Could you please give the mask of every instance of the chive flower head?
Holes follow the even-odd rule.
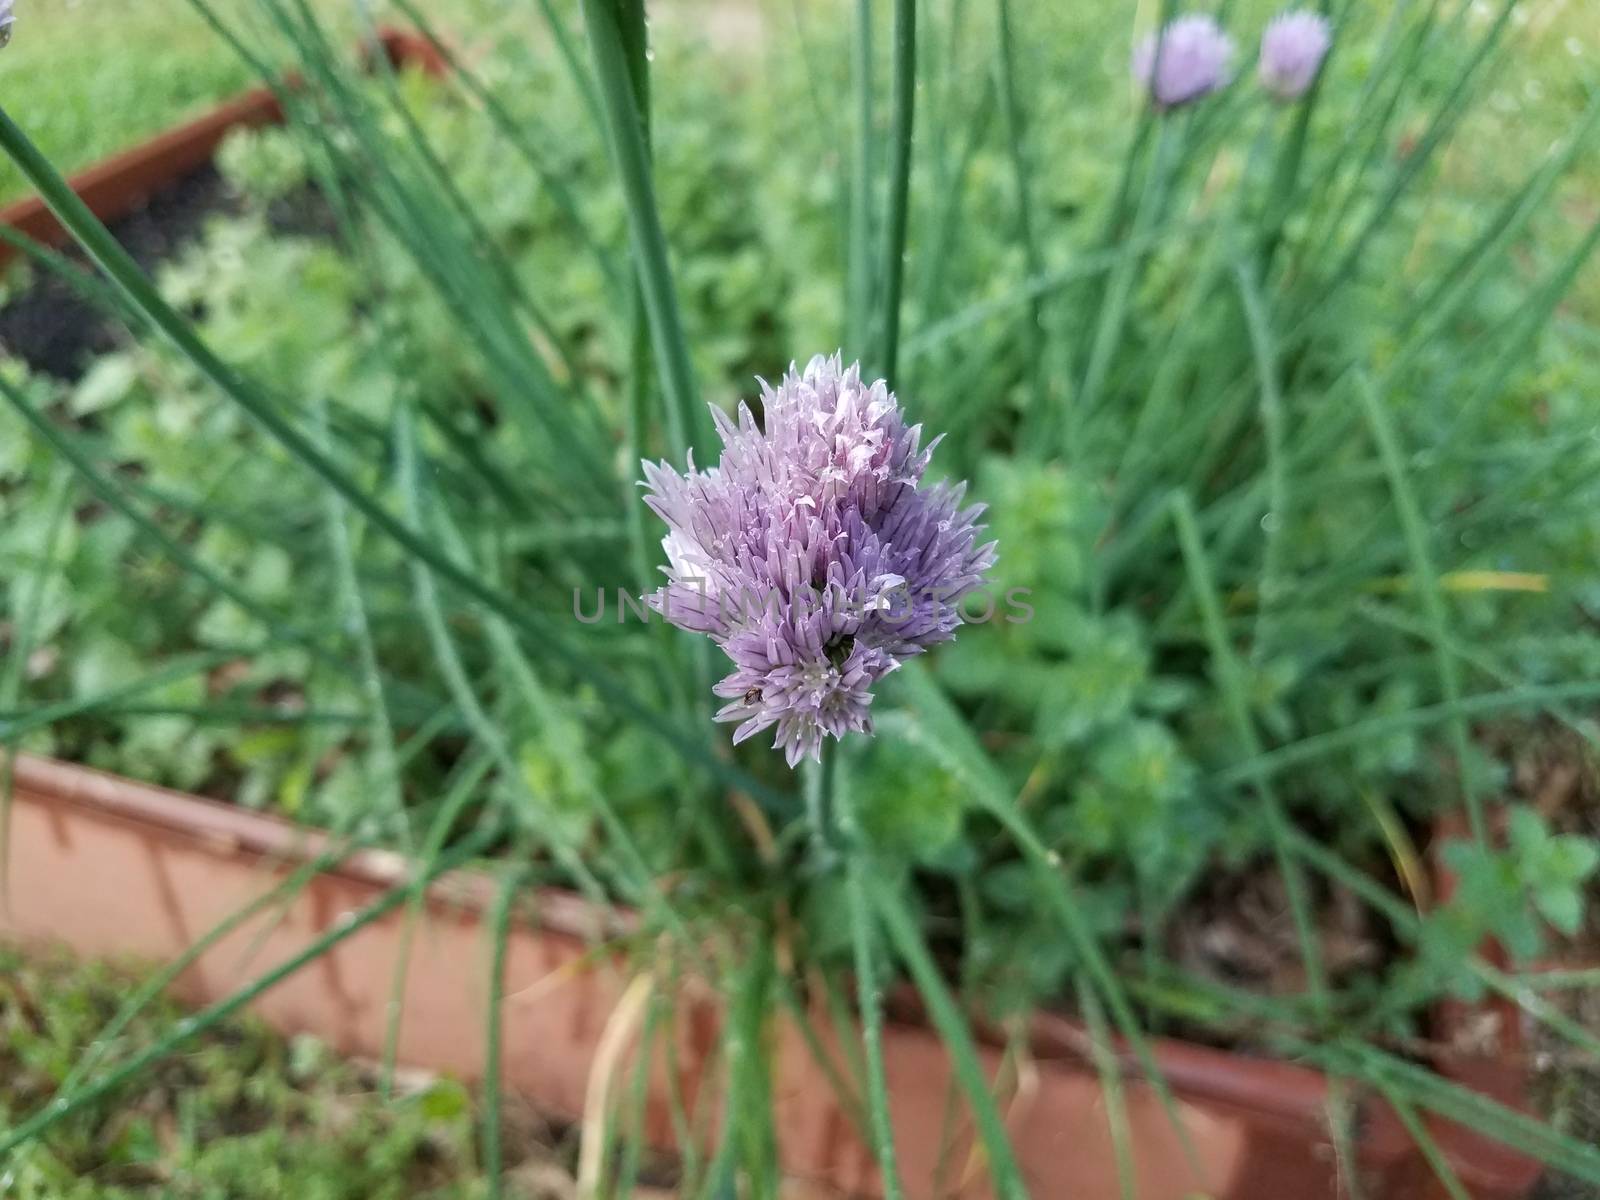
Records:
[[[1263,88],[1280,100],[1291,101],[1299,99],[1311,86],[1331,45],[1331,34],[1328,21],[1320,14],[1305,10],[1283,13],[1271,21],[1262,34],[1258,64],[1258,78]]]
[[[1230,79],[1229,69],[1235,52],[1234,43],[1211,16],[1193,13],[1171,21],[1160,33],[1147,35],[1134,49],[1131,67],[1135,80],[1143,86],[1160,109],[1170,109],[1192,102],[1224,86]]]
[[[716,719],[736,723],[735,744],[775,726],[775,744],[792,768],[803,758],[819,759],[823,737],[871,731],[872,687],[906,659],[952,638],[961,622],[960,600],[983,585],[995,558],[993,543],[979,544],[981,505],[963,506],[965,485],[922,481],[939,438],[922,447],[922,428],[906,424],[896,397],[881,380],[868,385],[857,365],[818,355],[800,372],[792,366],[776,389],[761,380],[761,419],[742,401],[735,417],[711,409],[723,446],[718,465],[681,474],[666,463],[643,463],[647,505],[666,522],[667,583],[647,598],[649,605],[682,629],[709,635],[734,665],[713,690],[726,701]]]

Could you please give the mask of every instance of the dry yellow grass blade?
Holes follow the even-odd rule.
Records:
[[[632,980],[610,1016],[602,1033],[588,1080],[580,1144],[577,1184],[578,1200],[592,1200],[598,1193],[603,1165],[605,1123],[612,1083],[623,1055],[637,1030],[655,985],[654,973],[645,971]]]
[[[1399,877],[1418,912],[1422,913],[1431,907],[1432,899],[1428,873],[1411,837],[1386,799],[1367,789],[1362,789],[1361,795],[1381,832]]]

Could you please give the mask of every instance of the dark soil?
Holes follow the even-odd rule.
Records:
[[[82,295],[60,276],[40,269],[32,286],[0,308],[0,348],[26,362],[32,370],[72,382],[82,376],[95,357],[117,348],[129,338],[122,321]],[[208,163],[151,197],[141,208],[109,225],[110,231],[147,275],[198,238],[212,215],[240,215],[245,205],[215,169]],[[321,195],[309,187],[273,203],[268,210],[269,225],[279,234],[331,238],[336,227],[331,208]],[[84,255],[74,247],[65,254],[79,266],[91,267]]]
[[[94,357],[116,348],[127,336],[121,321],[79,293],[63,278],[40,270],[32,287],[0,309],[0,346],[25,361],[33,370],[69,380],[80,378]],[[151,198],[142,208],[110,225],[109,230],[147,274],[198,236],[207,216],[238,211],[238,203],[219,174],[208,164]],[[74,250],[67,255],[80,265],[87,265],[83,254]]]
[[[1308,985],[1300,943],[1284,878],[1272,861],[1261,861],[1231,870],[1216,868],[1209,873],[1165,930],[1164,956],[1197,977],[1264,995],[1279,996],[1303,994]],[[1316,876],[1305,877],[1308,907],[1327,980],[1335,988],[1382,970],[1402,953],[1389,927],[1352,892]],[[1252,1027],[1249,1018],[1241,1018],[1241,1029]]]

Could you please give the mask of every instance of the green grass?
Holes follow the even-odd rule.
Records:
[[[1581,0],[1528,0],[1513,17],[1512,52],[1485,101],[1464,126],[1461,137],[1443,161],[1444,178],[1460,204],[1466,208],[1490,191],[1508,191],[1533,168],[1546,149],[1576,123],[1596,92],[1596,68],[1600,63],[1600,24],[1592,7]],[[1600,214],[1600,154],[1591,152],[1574,165],[1522,266],[1547,265]],[[1588,271],[1576,281],[1563,310],[1592,324],[1600,320],[1600,272]]]
[[[188,0],[30,0],[19,7],[11,42],[0,54],[0,102],[30,133],[60,170],[69,174],[202,113],[237,92],[257,84],[247,65],[225,48]],[[483,7],[474,0],[450,0],[448,18],[435,13],[433,20],[476,28],[483,22]],[[0,162],[0,205],[32,191],[11,161]],[[352,30],[351,5],[342,0],[316,0],[316,6],[337,29]],[[248,0],[221,0],[215,7],[231,19],[250,19]],[[380,3],[369,6],[381,21],[387,7]]]
[[[0,100],[25,124],[62,169],[71,172],[202,111],[250,83],[247,68],[232,56],[219,52],[215,39],[185,0],[37,0],[19,6],[11,44],[0,54]],[[0,202],[8,202],[31,191],[14,166],[0,163]]]
[[[406,1077],[393,1100],[379,1099],[375,1071],[342,1060],[309,1036],[285,1040],[245,1017],[222,1023],[105,1105],[66,1120],[0,1166],[0,1192],[12,1200],[121,1200],[159,1196],[182,1200],[275,1200],[281,1196],[325,1200],[408,1200],[412,1197],[464,1199],[484,1194],[476,1150],[476,1100],[464,1086],[445,1078]],[[50,1096],[93,1044],[105,1022],[140,981],[136,971],[0,948],[0,1125],[16,1119]],[[140,1014],[116,1040],[113,1058],[136,1054],[187,1013],[173,1001],[162,999]],[[557,1167],[561,1150],[537,1146],[524,1114],[517,1114],[508,1149],[512,1165],[546,1159]]]

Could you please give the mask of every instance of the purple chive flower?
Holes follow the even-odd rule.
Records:
[[[1260,83],[1270,93],[1281,100],[1290,101],[1300,98],[1312,84],[1331,45],[1331,35],[1328,21],[1318,13],[1302,10],[1279,15],[1267,25],[1261,39],[1258,72]]]
[[[1189,15],[1172,20],[1160,34],[1159,43],[1156,34],[1147,35],[1135,48],[1132,59],[1132,74],[1146,89],[1160,108],[1172,108],[1191,102],[1225,85],[1229,79],[1229,67],[1234,54],[1234,44],[1211,16]]]
[[[885,382],[864,383],[858,366],[818,355],[798,374],[792,366],[776,390],[762,381],[762,421],[741,402],[736,421],[712,408],[723,448],[718,466],[681,475],[668,465],[643,463],[648,506],[666,522],[667,583],[646,600],[679,628],[708,634],[735,666],[713,689],[729,702],[716,714],[719,721],[737,721],[735,744],[771,726],[791,768],[806,756],[819,760],[823,736],[870,731],[871,687],[908,657],[951,639],[961,622],[959,599],[983,585],[994,560],[994,543],[977,544],[982,505],[961,508],[965,484],[920,486],[938,439],[919,451],[921,426],[908,426]]]

